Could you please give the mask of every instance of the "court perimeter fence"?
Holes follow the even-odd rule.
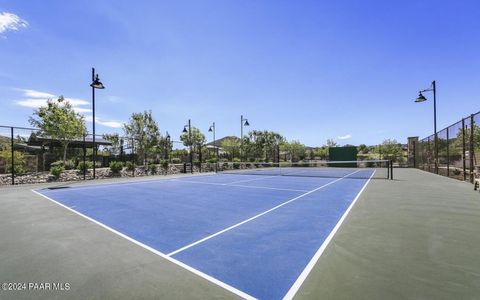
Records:
[[[423,170],[456,179],[473,182],[479,171],[480,145],[480,112],[477,112],[437,132],[438,154],[438,162],[435,158],[435,133],[415,143],[415,157],[414,166]]]
[[[93,165],[94,157],[94,143],[92,134],[74,134],[75,138],[62,140],[53,138],[40,129],[34,128],[7,126],[0,125],[0,185],[47,182],[56,180],[61,181],[84,180],[96,178],[112,177],[111,162],[121,162],[121,167],[115,175],[131,177],[152,174],[187,172],[194,170],[187,170],[187,165],[184,163],[188,158],[186,149],[181,149],[182,142],[165,139],[160,143],[155,151],[146,153],[139,149],[138,142],[130,137],[109,135],[95,135],[95,169]],[[183,151],[176,151],[179,156],[174,158],[173,145]],[[63,170],[58,176],[54,176],[55,168]]]

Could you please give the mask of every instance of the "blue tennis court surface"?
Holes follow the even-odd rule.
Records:
[[[332,178],[234,175],[228,174],[185,177],[164,180],[124,183],[82,186],[51,190],[42,189],[37,192],[122,234],[163,254],[171,259],[207,275],[206,279],[213,278],[234,292],[260,299],[280,299],[295,292],[289,291],[315,255],[331,234],[334,229],[373,174],[373,170],[360,170],[338,178]],[[351,178],[359,172],[366,172],[363,179]]]

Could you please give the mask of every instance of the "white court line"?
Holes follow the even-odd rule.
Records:
[[[350,175],[351,175],[356,173],[360,171],[355,171],[340,178],[332,181],[298,196],[280,204],[270,209],[263,212],[243,221],[233,225],[218,232],[185,246],[167,254],[167,256],[172,256],[194,246],[204,242],[212,238],[224,233],[244,224],[256,219],[287,204],[297,200],[303,197],[321,189],[345,178]]]
[[[293,298],[317,262],[330,242],[337,231],[356,202],[372,178],[376,171],[374,171],[369,178],[362,188],[356,196],[348,208],[340,219],[336,225],[324,241],[305,268],[286,294],[283,299],[285,300],[289,300]]]
[[[202,177],[217,176],[217,174],[213,174],[207,173],[208,174],[193,176],[187,176],[179,175],[175,177],[163,178],[142,178],[142,180],[134,181],[110,182],[100,182],[102,183],[95,182],[87,184],[81,184],[86,181],[75,182],[68,186],[68,182],[64,182],[66,187],[67,186],[72,189],[83,189],[100,188],[109,187],[113,185],[123,185],[121,186],[128,185],[148,184],[157,183],[163,183],[167,182],[174,181],[180,178],[191,178]],[[36,190],[47,190],[52,187],[43,187]]]
[[[228,186],[239,187],[257,189],[264,189],[275,190],[284,191],[303,192],[307,192],[307,190],[290,189],[278,188],[271,187],[257,186],[239,185],[227,183],[221,183],[203,182],[197,181],[179,180],[172,180],[178,182],[182,182],[198,184],[212,185],[223,186]]]
[[[223,186],[227,185],[223,183],[205,182],[195,181],[188,180],[172,179],[172,181],[178,182],[193,183],[198,184],[213,185],[217,185]]]
[[[234,181],[229,183],[226,183],[226,185],[230,185],[238,183],[249,182],[253,181],[262,180],[268,178],[278,177],[280,175],[266,176],[261,175],[259,178],[250,179]],[[252,175],[257,176],[259,175],[254,175],[254,174]]]
[[[283,188],[279,188],[260,186],[254,186],[240,185],[234,184],[236,185],[230,184],[226,185],[228,186],[243,187],[248,188],[265,189],[274,190],[285,191],[302,192],[308,192],[308,190],[290,189]]]
[[[167,260],[197,275],[227,290],[245,299],[254,300],[256,298],[225,283],[204,273],[181,262],[160,252],[155,249],[140,242],[108,226],[85,215],[57,201],[34,190],[30,190],[34,193],[64,208],[94,223],[102,227],[111,232],[116,234],[137,245]]]

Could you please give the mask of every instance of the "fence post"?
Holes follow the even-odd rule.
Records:
[[[132,139],[132,152],[133,168],[133,177],[135,177],[136,162],[135,157],[135,146],[134,139]]]
[[[446,130],[446,155],[447,171],[447,177],[449,177],[449,162],[450,164],[449,159],[449,127],[447,127]]]
[[[86,168],[87,170],[86,161],[86,133],[84,133],[83,136],[83,180],[86,180]]]
[[[466,154],[465,133],[465,119],[462,119],[462,152],[463,170],[463,179],[465,182],[466,178],[466,163],[465,158]]]
[[[475,129],[474,122],[474,116],[475,115],[471,114],[470,119],[470,143],[469,147],[470,167],[470,182],[473,183],[474,181],[474,127]]]
[[[14,156],[14,127],[11,127],[11,181],[13,186],[15,183],[15,170],[14,165],[15,167]]]

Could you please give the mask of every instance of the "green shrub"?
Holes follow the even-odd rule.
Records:
[[[111,163],[110,161],[109,167],[113,174],[119,174],[120,172],[123,168],[123,163],[119,161],[112,161]]]
[[[63,161],[56,161],[50,164],[52,165],[49,166],[54,167],[64,167],[64,165]]]
[[[168,160],[161,160],[160,163],[161,167],[165,169],[169,169],[168,168],[169,163]]]
[[[59,160],[60,161],[56,161],[51,164],[51,167],[62,167],[66,170],[70,170],[75,168],[75,164],[73,160],[68,160],[64,162]]]
[[[52,166],[50,169],[51,174],[55,176],[57,179],[64,170],[64,167],[59,165],[54,165],[56,166]]]
[[[232,161],[235,162],[241,162],[241,159],[236,157],[235,158],[234,157]]]
[[[93,168],[93,163],[90,161],[80,161],[77,166],[77,169],[83,172],[84,171],[88,170],[89,169]]]
[[[23,165],[15,163],[14,169],[15,171],[15,175],[24,175],[26,172],[26,170]],[[11,166],[8,167],[8,172],[12,173],[11,172]]]
[[[75,164],[73,160],[69,160],[65,161],[64,167],[66,170],[70,170],[75,169]]]
[[[23,153],[19,151],[14,151],[14,168],[15,174],[20,175],[21,175],[27,172],[26,171],[25,167],[26,163],[25,158]],[[12,163],[11,156],[11,150],[12,149],[7,146],[5,146],[0,152],[0,158],[3,158],[6,164],[7,168],[7,172],[11,172],[12,171],[11,164]],[[0,148],[2,148],[1,146],[0,144]]]
[[[157,174],[157,165],[153,164],[150,164],[148,167],[148,169],[150,173],[151,174],[153,175]]]
[[[181,159],[179,158],[173,158],[171,159],[172,163],[177,164],[181,163]]]
[[[217,159],[215,158],[211,158],[207,160],[207,163],[216,163],[217,161]]]
[[[127,161],[125,165],[127,170],[130,171],[134,171],[135,169],[135,163],[130,161]]]

